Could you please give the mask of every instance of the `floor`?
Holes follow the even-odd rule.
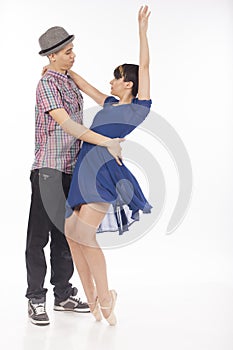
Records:
[[[47,309],[51,322],[49,326],[39,327],[31,324],[27,318],[27,304],[22,296],[24,292],[23,283],[9,287],[11,292],[2,296],[1,315],[1,336],[0,345],[1,349],[34,350],[62,350],[66,349],[93,350],[118,350],[145,349],[172,350],[233,350],[233,286],[215,283],[187,284],[146,284],[142,277],[142,283],[138,284],[135,279],[126,279],[123,272],[123,279],[119,277],[118,284],[118,300],[116,310],[118,321],[117,327],[109,327],[104,319],[101,323],[95,321],[91,314],[80,314],[69,312],[57,312],[52,310],[53,303],[52,288],[48,292]]]

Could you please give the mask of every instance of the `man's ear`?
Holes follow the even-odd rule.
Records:
[[[56,61],[55,54],[56,53],[50,53],[52,54],[48,55],[48,57],[50,61],[51,62],[55,62]]]

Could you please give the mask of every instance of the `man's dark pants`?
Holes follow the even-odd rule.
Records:
[[[44,249],[48,242],[50,237],[50,250],[51,278],[50,282],[54,285],[54,295],[57,303],[66,299],[72,294],[72,286],[69,281],[72,276],[74,269],[69,247],[64,234],[65,202],[67,198],[72,176],[58,171],[58,170],[47,168],[33,170],[30,177],[32,189],[31,204],[28,224],[26,250],[26,262],[28,289],[27,287],[26,297],[35,301],[45,301],[47,289],[43,287],[47,269]]]

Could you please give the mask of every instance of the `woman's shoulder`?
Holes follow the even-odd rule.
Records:
[[[104,106],[110,104],[117,103],[120,101],[113,96],[109,96],[105,99],[104,104]]]
[[[152,102],[152,100],[151,99],[147,100],[139,100],[138,98],[134,98],[132,101],[132,104],[135,104],[143,106],[149,108],[151,108]]]
[[[151,99],[147,100],[141,100],[137,98],[133,98],[131,104],[135,104],[140,105],[145,107],[150,108],[152,104],[152,100]],[[105,99],[104,104],[104,106],[109,105],[110,103],[110,105],[119,103],[119,99],[118,99],[113,96],[109,96]],[[130,104],[127,105],[130,106]]]

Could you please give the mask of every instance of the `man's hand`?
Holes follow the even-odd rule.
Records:
[[[120,145],[121,141],[122,142],[126,140],[123,138],[115,138],[110,140],[104,142],[104,143],[101,145],[106,147],[111,155],[115,158],[116,162],[120,165],[122,165],[121,161],[122,159],[121,151],[122,149]]]

